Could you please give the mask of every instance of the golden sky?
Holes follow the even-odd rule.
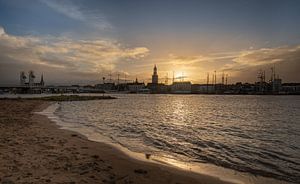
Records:
[[[150,81],[154,64],[157,65],[160,82],[165,82],[166,77],[172,78],[174,71],[175,77],[185,75],[187,80],[197,83],[206,83],[207,72],[211,76],[216,70],[219,83],[223,72],[229,76],[229,83],[242,82],[253,82],[257,80],[257,74],[259,70],[265,70],[268,78],[270,68],[275,66],[277,74],[281,76],[284,82],[300,82],[298,71],[300,67],[300,14],[299,10],[300,4],[295,1],[271,1],[273,3],[256,1],[251,2],[230,0],[226,3],[210,1],[139,1],[123,1],[119,3],[108,1],[90,1],[74,0],[60,1],[30,0],[23,2],[13,0],[0,2],[0,84],[7,84],[18,83],[20,71],[34,70],[37,75],[43,74],[47,84],[93,84],[102,82],[102,77],[109,78],[110,73],[115,80],[118,74],[123,78],[148,82]]]

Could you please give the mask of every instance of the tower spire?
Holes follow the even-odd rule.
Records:
[[[157,67],[155,63],[153,70],[152,81],[153,84],[158,84],[158,80]]]
[[[44,86],[44,83],[43,74],[42,72],[40,83],[41,86]]]

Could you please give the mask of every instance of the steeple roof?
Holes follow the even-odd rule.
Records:
[[[40,83],[43,84],[44,82],[43,78],[43,74],[42,73]]]

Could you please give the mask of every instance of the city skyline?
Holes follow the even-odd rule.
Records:
[[[298,71],[300,67],[300,23],[300,3],[292,0],[286,1],[238,1],[234,0],[222,1],[140,1],[86,1],[76,0],[58,1],[32,0],[24,2],[0,0],[0,70],[1,84],[18,83],[20,71],[33,70],[44,74],[49,84],[69,84],[100,83],[102,76],[107,76],[111,73],[115,75],[127,76],[131,79],[137,78],[146,82],[150,81],[154,64],[158,66],[158,75],[163,81],[167,74],[171,78],[174,70],[176,77],[186,74],[188,80],[194,83],[206,83],[207,73],[218,72],[220,77],[224,71],[229,77],[229,83],[257,81],[257,72],[261,69],[270,72],[270,68],[275,65],[276,71],[285,82],[300,82]]]

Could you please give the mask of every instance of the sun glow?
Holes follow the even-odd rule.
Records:
[[[174,72],[174,79],[177,80],[181,81],[187,78],[188,77],[186,72],[182,71],[176,71],[178,72]]]

